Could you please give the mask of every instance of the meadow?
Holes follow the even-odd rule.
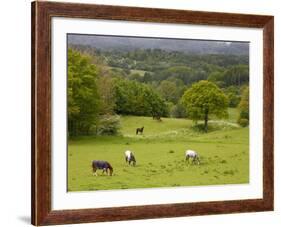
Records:
[[[208,133],[202,132],[191,120],[175,118],[161,118],[162,121],[153,120],[152,117],[121,116],[121,122],[120,135],[114,136],[86,136],[69,139],[68,144],[68,191],[81,191],[119,189],[188,186],[230,184],[241,184],[249,182],[249,127],[241,127],[237,124],[238,110],[235,108],[228,108],[229,118],[226,120],[215,119],[209,122],[209,129]],[[100,171],[98,172],[99,176],[93,176],[91,165],[92,160],[107,160],[113,167],[114,171],[113,176],[102,175]],[[201,165],[188,164],[185,160],[184,154],[187,149],[195,150],[199,153],[201,160]],[[125,150],[130,150],[134,152],[137,162],[135,167],[126,164],[124,154]],[[143,135],[135,135],[135,129],[144,126],[144,131]]]

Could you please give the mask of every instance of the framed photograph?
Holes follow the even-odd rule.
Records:
[[[274,202],[273,155],[274,39],[274,17],[270,16],[129,7],[37,1],[32,3],[32,224],[37,225],[65,224],[215,214],[246,212],[272,211]]]

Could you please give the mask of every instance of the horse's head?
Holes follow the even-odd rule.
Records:
[[[113,174],[113,168],[111,168],[113,167],[109,168],[109,175],[112,176]]]
[[[109,175],[112,176],[113,172],[113,168],[108,162]]]

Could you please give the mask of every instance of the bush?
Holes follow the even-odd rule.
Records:
[[[177,118],[186,118],[187,116],[185,107],[179,102],[178,104],[174,105],[171,111],[171,113],[172,117]]]
[[[100,135],[114,135],[118,134],[118,132],[120,128],[120,117],[117,115],[102,115],[99,122],[97,134]]]
[[[242,118],[238,120],[238,124],[239,124],[243,127],[245,127],[249,125],[249,120],[244,118]]]
[[[229,107],[235,108],[236,107],[237,107],[240,101],[240,97],[237,95],[233,93],[228,93],[227,95],[229,102]]]
[[[241,110],[239,119],[249,119],[249,111],[247,110]]]

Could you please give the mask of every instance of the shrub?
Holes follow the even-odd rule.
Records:
[[[240,114],[239,118],[240,116],[240,119],[249,119],[249,111],[247,110],[241,110]]]
[[[243,127],[245,127],[249,125],[249,120],[244,118],[242,118],[238,120],[238,124],[239,124]]]
[[[238,125],[239,123],[242,127],[246,127],[249,123],[249,87],[245,87],[242,93],[242,97],[240,102],[239,105],[240,112],[238,120]]]
[[[178,103],[175,105],[173,107],[171,111],[171,113],[172,117],[177,118],[186,118],[187,116],[185,107],[179,102],[180,103]]]
[[[120,117],[117,115],[105,115],[101,116],[98,126],[98,135],[114,135],[118,134],[118,132],[120,128]]]

